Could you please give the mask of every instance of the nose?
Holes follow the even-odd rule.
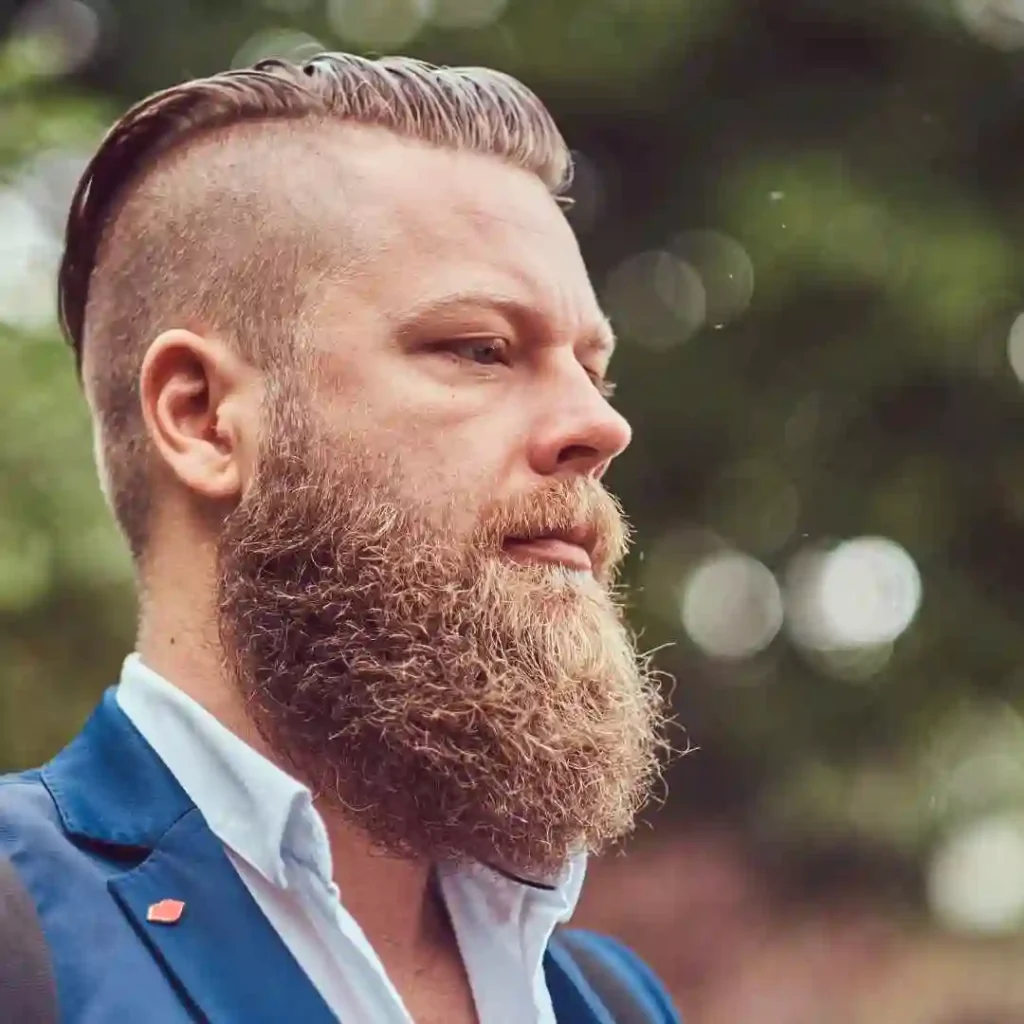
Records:
[[[562,474],[583,475],[599,479],[604,475],[613,459],[624,451],[631,441],[632,431],[628,422],[597,389],[582,368],[577,366],[571,381],[551,391],[545,398],[545,411],[531,441],[530,460],[533,470],[544,477]]]

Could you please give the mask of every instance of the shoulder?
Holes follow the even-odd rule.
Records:
[[[602,970],[611,974],[639,1000],[643,1003],[650,1024],[681,1024],[681,1019],[666,988],[647,964],[624,944],[608,936],[584,930],[573,929],[562,933],[563,940],[581,969],[587,966],[579,961],[585,959]]]
[[[60,819],[53,799],[43,783],[40,769],[32,769],[20,773],[0,775],[0,852],[6,846],[13,844],[17,834],[26,829],[34,830],[41,827],[45,830],[47,825],[56,825]]]
[[[18,773],[0,775],[0,836],[2,836],[5,828],[16,822],[48,819],[55,822],[59,817],[55,804],[48,790],[43,782],[41,769],[31,769]]]
[[[54,800],[44,784],[39,770],[31,770],[17,774],[0,776],[0,856],[6,857],[24,872],[30,862],[38,860],[49,861],[55,857],[60,858],[71,845],[64,829]]]

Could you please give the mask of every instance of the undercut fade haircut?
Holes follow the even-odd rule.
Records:
[[[145,350],[162,329],[200,326],[212,330],[261,368],[284,367],[299,335],[313,280],[327,269],[328,253],[299,197],[316,184],[300,160],[289,164],[281,198],[269,184],[269,170],[282,139],[308,128],[340,123],[381,129],[434,146],[491,155],[538,176],[560,203],[571,180],[572,158],[550,114],[532,91],[509,75],[483,68],[439,68],[406,57],[373,59],[328,52],[300,65],[277,59],[173,86],[134,105],[110,130],[84,172],[72,200],[58,282],[59,320],[93,411],[97,465],[106,498],[137,562],[144,557],[151,511],[151,453],[141,413],[138,383]],[[244,156],[230,142],[244,139]]]

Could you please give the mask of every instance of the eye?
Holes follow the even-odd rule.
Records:
[[[472,337],[451,340],[444,344],[443,350],[481,366],[510,365],[509,343],[500,337]]]

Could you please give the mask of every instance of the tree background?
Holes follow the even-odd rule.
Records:
[[[491,64],[525,79],[552,107],[579,158],[572,218],[605,305],[621,337],[617,404],[633,422],[637,440],[610,477],[638,529],[629,571],[635,622],[675,683],[674,704],[694,751],[672,765],[667,795],[625,859],[599,866],[630,899],[594,896],[585,912],[635,939],[665,972],[695,1021],[838,1021],[835,986],[887,993],[874,964],[899,934],[902,950],[939,949],[916,988],[891,981],[892,1021],[1003,1020],[933,1015],[964,1007],[1024,1006],[1008,982],[1024,964],[1024,670],[1019,625],[1024,619],[1024,277],[1018,255],[1024,230],[1024,7],[1014,0],[364,0],[199,0],[161,5],[132,0],[5,0],[0,24],[0,770],[44,761],[80,726],[132,643],[134,615],[129,562],[96,488],[87,415],[54,321],[54,277],[66,204],[85,159],[106,126],[134,99],[176,81],[271,55],[307,56],[321,49],[409,53],[440,64]],[[708,993],[719,968],[724,989],[750,988],[757,1012]],[[958,970],[968,979],[950,998],[924,1005]],[[770,949],[802,951],[773,972]],[[819,970],[805,966],[833,943]],[[741,966],[725,949],[749,950]]]

